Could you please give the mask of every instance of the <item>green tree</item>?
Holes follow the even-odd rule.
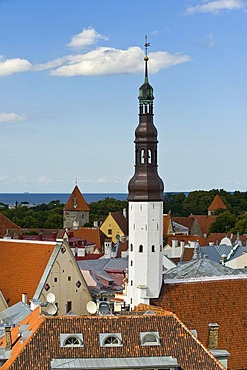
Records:
[[[234,228],[236,221],[236,217],[229,212],[230,211],[226,211],[217,216],[217,217],[216,221],[211,224],[210,228],[210,232],[215,233],[226,233],[230,231]]]
[[[243,214],[238,217],[237,216],[237,220],[235,226],[231,231],[236,234],[236,233],[245,234],[247,233],[247,214]]]

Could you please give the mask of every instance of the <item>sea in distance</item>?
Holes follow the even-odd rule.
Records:
[[[0,203],[8,204],[9,205],[17,203],[27,202],[31,205],[36,205],[44,203],[47,204],[54,200],[58,200],[64,204],[69,200],[70,194],[68,193],[0,193]],[[94,202],[105,199],[107,197],[114,198],[120,200],[127,200],[128,193],[83,193],[84,198],[88,204]]]

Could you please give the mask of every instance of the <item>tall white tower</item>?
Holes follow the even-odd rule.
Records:
[[[149,304],[150,298],[158,298],[162,284],[163,238],[163,195],[164,187],[163,182],[159,176],[157,170],[157,130],[154,125],[153,120],[153,89],[148,80],[148,64],[147,49],[149,45],[146,40],[145,49],[145,76],[144,83],[139,90],[139,124],[135,131],[135,174],[129,182],[129,193],[128,197],[129,205],[129,255],[127,303],[130,304],[131,309],[139,303],[144,303]]]

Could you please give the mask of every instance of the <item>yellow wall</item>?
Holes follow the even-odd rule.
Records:
[[[112,238],[112,240],[115,244],[117,240],[116,237],[117,234],[121,236],[119,237],[125,236],[123,232],[110,213],[107,217],[106,219],[101,226],[100,229],[107,237]],[[112,232],[111,234],[108,232],[111,228]]]

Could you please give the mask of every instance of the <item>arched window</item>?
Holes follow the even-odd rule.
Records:
[[[114,334],[104,333],[105,334],[100,334],[100,343],[101,347],[111,347],[122,346],[122,338],[121,333]]]
[[[152,245],[152,252],[155,252],[155,247],[156,246]]]
[[[160,343],[159,333],[157,332],[142,332],[140,333],[141,345],[149,346],[147,345],[159,345]]]
[[[82,334],[78,333],[80,334],[70,334],[72,335],[64,334],[60,334],[60,345],[63,347],[79,347],[83,346],[83,339]]]
[[[139,245],[139,252],[142,253],[143,251],[143,245]]]
[[[149,148],[148,153],[148,163],[151,164],[152,162],[152,152]]]

